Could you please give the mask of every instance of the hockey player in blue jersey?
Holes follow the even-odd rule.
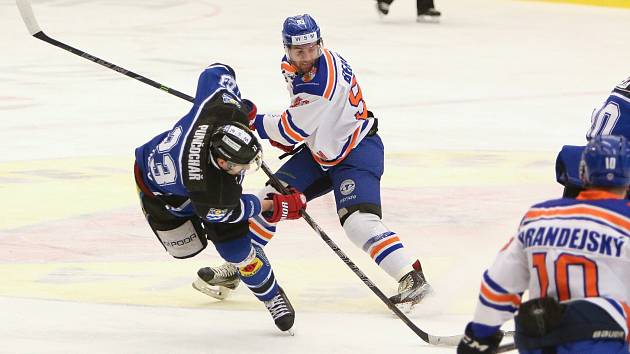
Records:
[[[201,252],[211,240],[221,257],[237,269],[238,275],[259,300],[263,301],[278,328],[283,331],[290,331],[294,322],[295,313],[286,295],[275,279],[271,265],[262,248],[252,243],[247,220],[264,212],[270,220],[298,219],[307,199],[299,193],[284,195],[271,193],[263,198],[243,193],[241,184],[245,174],[258,168],[262,158],[261,146],[248,127],[251,104],[241,99],[234,72],[229,66],[215,63],[204,70],[200,76],[192,109],[169,130],[160,134],[136,149],[134,171],[143,211],[151,228],[167,252],[175,258],[189,258]]]
[[[516,328],[515,342],[520,354],[628,354],[630,337],[630,206],[624,198],[630,184],[630,146],[626,138],[619,136],[594,136],[583,150],[580,165],[580,176],[585,189],[575,198],[556,199],[537,204],[530,208],[522,219],[517,233],[499,253],[491,267],[483,275],[474,319],[466,326],[465,335],[457,349],[458,354],[495,354],[502,338],[501,325],[514,317]],[[527,289],[530,300],[521,304],[522,295]]]
[[[586,135],[587,142],[596,136],[603,135],[619,135],[630,139],[630,78],[627,78],[616,86],[604,102],[598,108],[594,109],[591,118],[591,125]],[[577,146],[565,145],[558,155],[556,162],[556,178],[559,183],[565,186],[563,196],[568,197],[575,197],[584,188],[579,177],[579,164],[581,153],[585,146]]]
[[[384,146],[377,132],[377,121],[368,109],[360,86],[350,64],[340,55],[324,47],[319,27],[311,16],[306,14],[287,18],[283,24],[282,35],[286,54],[281,63],[281,69],[286,81],[290,98],[290,107],[279,114],[259,114],[249,123],[261,138],[270,140],[271,144],[293,153],[288,161],[276,172],[276,176],[284,183],[304,193],[309,200],[334,191],[338,216],[348,238],[398,283],[398,293],[390,299],[405,310],[409,310],[432,290],[426,280],[419,261],[408,254],[398,234],[387,227],[381,219],[380,179],[384,169]],[[250,218],[250,227],[255,242],[262,247],[268,243],[276,231],[275,223],[260,217]],[[228,281],[234,270],[227,267],[206,267],[199,271],[199,281],[213,286],[215,282]],[[270,185],[259,194],[277,193]],[[215,278],[207,275],[216,274],[221,276]]]

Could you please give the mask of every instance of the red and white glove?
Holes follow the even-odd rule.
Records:
[[[245,110],[248,111],[249,126],[250,130],[255,131],[256,129],[254,123],[256,119],[257,113],[257,108],[256,106],[251,100],[247,99],[243,99],[242,102],[245,106]]]
[[[271,216],[265,218],[268,222],[275,223],[284,220],[293,220],[301,218],[301,210],[306,209],[306,196],[293,188],[290,188],[290,194],[282,195],[284,194],[271,193],[266,196],[273,201],[273,208]]]

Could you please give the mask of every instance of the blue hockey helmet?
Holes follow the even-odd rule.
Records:
[[[285,47],[297,45],[309,44],[314,42],[321,43],[321,37],[320,28],[312,17],[307,14],[287,17],[283,24],[282,35]]]
[[[609,136],[597,136],[591,139],[583,151],[580,163],[580,177],[585,185],[597,187],[620,187],[630,185],[630,146],[626,138],[622,136],[607,135]]]

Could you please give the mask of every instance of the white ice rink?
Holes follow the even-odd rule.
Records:
[[[444,14],[441,25],[416,24],[414,0],[396,0],[388,17],[380,21],[371,0],[214,1],[203,0],[33,0],[34,11],[44,31],[52,37],[190,95],[194,94],[197,76],[208,63],[223,62],[234,67],[242,94],[257,103],[260,111],[281,111],[288,102],[279,66],[283,51],[279,32],[286,16],[310,12],[320,24],[326,46],[341,53],[354,68],[368,106],[380,119],[380,134],[386,144],[386,168],[382,189],[385,222],[422,261],[428,278],[436,290],[411,317],[417,326],[434,335],[461,334],[474,309],[480,276],[502,244],[509,239],[527,206],[562,194],[554,175],[555,154],[563,144],[583,144],[591,111],[617,83],[630,74],[628,37],[629,9],[505,0],[435,0]],[[266,249],[278,279],[296,307],[296,336],[285,336],[276,329],[264,306],[242,287],[224,302],[217,302],[191,289],[197,268],[220,262],[212,247],[190,260],[175,260],[164,252],[141,216],[132,176],[133,149],[167,128],[189,109],[189,103],[30,37],[12,0],[0,1],[0,353],[454,353],[454,349],[428,346],[386,308],[303,221],[286,222]],[[397,285],[346,239],[335,215],[333,198],[325,197],[310,204],[308,212],[386,294],[393,294]],[[279,151],[265,144],[267,164],[277,168]],[[247,189],[254,192],[265,182],[262,172],[247,181]]]

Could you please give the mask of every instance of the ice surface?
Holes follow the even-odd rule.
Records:
[[[436,336],[461,333],[474,308],[480,275],[501,245],[512,235],[523,212],[531,203],[559,196],[561,189],[554,181],[554,156],[563,144],[582,144],[591,112],[613,86],[628,75],[627,10],[519,1],[479,0],[436,0],[444,15],[440,25],[415,23],[415,1],[396,0],[388,17],[379,21],[371,0],[322,1],[44,0],[32,3],[41,26],[52,37],[183,92],[193,95],[198,73],[208,64],[221,61],[234,67],[242,94],[257,103],[260,111],[281,111],[288,102],[278,63],[283,54],[279,29],[285,16],[308,12],[320,23],[326,46],[341,53],[353,66],[369,107],[380,119],[380,133],[386,144],[386,170],[382,188],[385,223],[402,236],[408,250],[419,256],[436,291],[411,317],[420,328]],[[30,37],[13,1],[0,0],[0,122],[0,197],[0,353],[450,353],[454,350],[427,346],[381,303],[302,220],[283,224],[267,250],[277,276],[297,310],[295,338],[279,334],[265,309],[246,289],[238,289],[228,301],[217,302],[194,291],[190,286],[198,267],[220,262],[212,248],[190,260],[174,260],[164,253],[144,221],[137,202],[131,172],[134,148],[168,127],[188,109],[189,103]],[[387,295],[394,291],[397,285],[346,239],[337,221],[332,198],[324,197],[309,205],[309,213]],[[265,180],[261,173],[247,180],[247,190],[256,191]],[[266,145],[266,159],[271,166],[279,166],[278,152]]]

